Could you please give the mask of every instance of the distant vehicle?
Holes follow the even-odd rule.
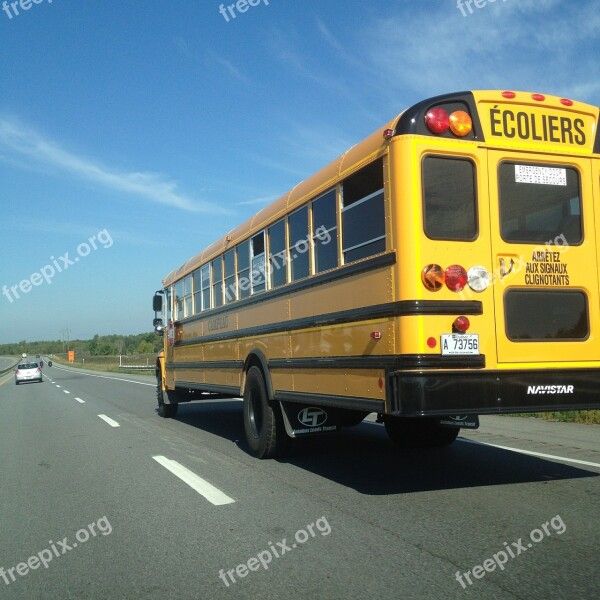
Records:
[[[38,362],[31,362],[29,363],[22,363],[18,365],[15,371],[15,384],[18,385],[23,382],[30,381],[34,381],[43,382],[42,370]]]
[[[22,353],[22,358],[26,358],[27,356],[27,354],[26,353]]]
[[[52,367],[52,360],[48,360],[48,366],[51,367]]]

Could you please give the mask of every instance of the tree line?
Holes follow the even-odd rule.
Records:
[[[163,342],[162,338],[152,333],[144,333],[136,335],[109,335],[101,336],[97,334],[90,340],[70,340],[40,341],[30,342],[22,341],[14,343],[0,345],[0,355],[15,356],[23,353],[32,354],[57,354],[64,353],[68,350],[74,350],[76,354],[84,354],[94,356],[126,355],[154,353],[160,351]]]

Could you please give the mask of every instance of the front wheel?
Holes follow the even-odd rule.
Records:
[[[253,453],[257,458],[264,459],[271,458],[283,453],[287,438],[279,405],[269,401],[264,378],[261,370],[257,366],[252,366],[247,373],[243,399],[243,419],[246,439]]]
[[[163,390],[161,381],[157,379],[157,389],[158,411],[159,416],[166,418],[172,418],[176,416],[178,409],[178,403],[174,402],[168,403],[164,401],[168,399],[168,391]]]

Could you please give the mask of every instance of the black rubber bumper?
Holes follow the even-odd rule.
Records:
[[[433,372],[397,371],[389,373],[389,414],[399,416],[466,414],[498,414],[505,413],[600,409],[600,369],[545,369],[541,370],[489,371],[468,372],[462,371],[437,371]]]

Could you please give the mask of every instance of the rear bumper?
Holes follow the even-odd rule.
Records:
[[[444,370],[432,372],[396,371],[389,373],[389,414],[399,416],[466,414],[496,414],[505,413],[600,409],[600,369],[552,369],[519,371],[482,371],[472,372]]]

